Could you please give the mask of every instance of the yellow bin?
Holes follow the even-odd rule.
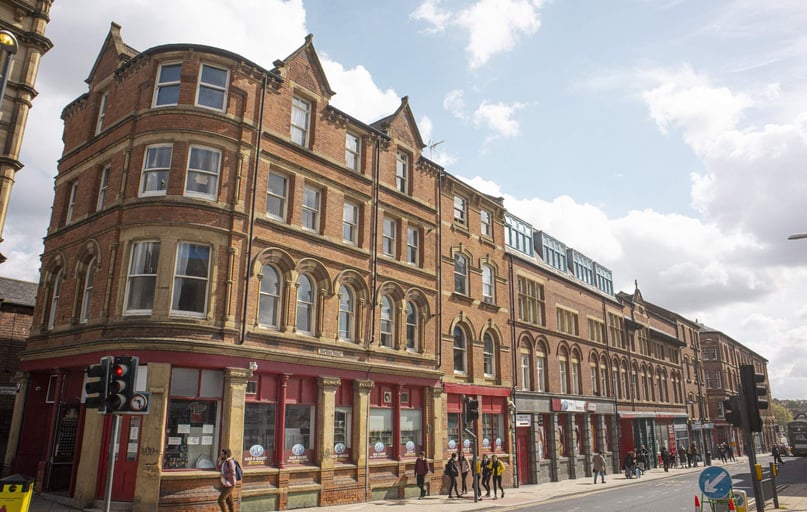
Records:
[[[33,480],[18,474],[16,474],[5,478],[0,479],[0,512],[28,512],[33,494]]]

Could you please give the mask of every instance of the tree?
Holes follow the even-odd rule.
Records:
[[[791,412],[783,405],[777,400],[773,400],[771,404],[772,409],[777,423],[780,427],[780,431],[786,431],[786,424],[793,420],[793,416]]]

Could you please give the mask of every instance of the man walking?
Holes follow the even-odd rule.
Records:
[[[457,466],[457,454],[452,452],[451,457],[446,465],[446,473],[449,478],[450,483],[449,486],[449,498],[453,497],[452,496],[452,490],[454,491],[456,498],[460,498],[459,491],[457,485],[457,478],[459,474],[459,470]]]
[[[418,499],[423,499],[427,494],[425,483],[425,477],[430,471],[429,463],[425,457],[425,452],[421,451],[416,461],[414,471],[415,472],[417,485],[420,490],[420,495]]]

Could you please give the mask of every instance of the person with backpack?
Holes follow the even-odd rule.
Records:
[[[445,469],[445,473],[449,478],[449,498],[453,497],[452,496],[452,488],[456,496],[456,498],[460,498],[460,494],[457,485],[457,478],[459,474],[459,470],[457,466],[457,454],[452,452],[451,457],[446,465]]]
[[[217,460],[217,467],[221,472],[222,489],[218,499],[218,503],[222,512],[235,512],[234,499],[232,495],[234,489],[236,485],[236,479],[237,463],[233,458],[229,449],[223,448]]]
[[[489,464],[489,459],[487,454],[483,454],[481,461],[481,482],[484,487],[486,491],[485,497],[490,497],[490,488],[491,472]],[[480,491],[481,494],[481,488]]]
[[[417,485],[420,490],[420,495],[418,499],[423,499],[427,494],[425,479],[430,471],[430,466],[428,461],[425,456],[425,452],[421,451],[415,463],[414,471],[416,478]]]

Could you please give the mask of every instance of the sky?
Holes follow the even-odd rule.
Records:
[[[370,0],[174,0],[170,2],[151,0],[55,0],[46,34],[55,45],[42,59],[21,156],[24,167],[16,176],[1,252],[9,258],[0,268],[1,276],[38,282],[42,243],[50,218],[54,179],[62,147],[61,109],[87,90],[86,79],[113,21],[121,25],[124,42],[139,51],[169,43],[195,43],[225,48],[268,68],[301,46],[310,32],[333,90],[333,105],[367,123],[393,113],[406,95],[428,147],[424,154],[482,191],[503,198],[509,211],[614,271],[615,289],[632,293],[636,281],[646,300],[718,330],[767,358],[773,398],[807,400],[807,240],[786,240],[790,234],[807,233],[807,5],[801,0],[710,0],[399,0],[394,2]]]

